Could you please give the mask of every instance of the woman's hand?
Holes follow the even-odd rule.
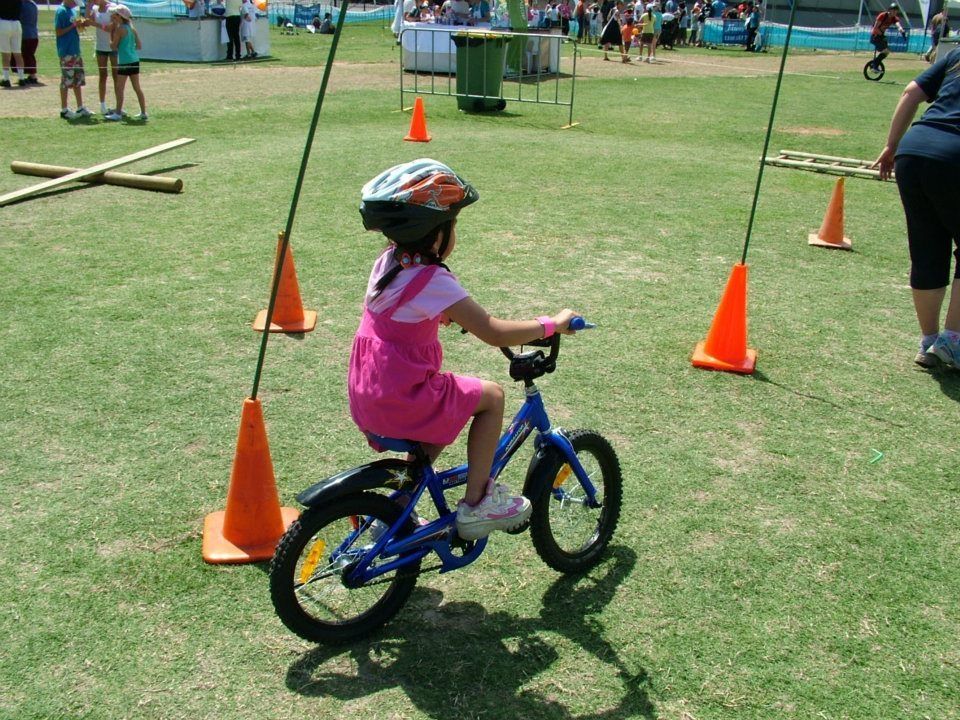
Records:
[[[879,176],[881,180],[887,180],[892,176],[895,162],[895,152],[888,147],[890,146],[885,146],[879,157],[871,167],[879,170]]]

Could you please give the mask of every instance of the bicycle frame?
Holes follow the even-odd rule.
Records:
[[[437,473],[428,462],[414,462],[413,472],[420,477],[399,518],[363,555],[344,579],[351,584],[362,585],[435,552],[441,560],[440,573],[448,572],[472,563],[484,550],[487,539],[483,538],[472,543],[463,543],[455,532],[456,513],[450,509],[445,496],[447,490],[466,484],[468,467],[465,463]],[[539,389],[532,380],[525,380],[526,397],[524,402],[501,437],[497,447],[491,473],[494,478],[499,476],[531,434],[536,430],[535,445],[536,451],[548,446],[555,448],[577,477],[586,495],[586,503],[593,507],[599,507],[596,497],[596,489],[579,460],[573,447],[561,429],[552,427]],[[406,523],[426,490],[439,514],[438,519],[399,539],[395,539],[396,534]],[[351,545],[365,532],[370,532],[372,521],[366,517],[358,525],[357,529],[347,537],[333,555],[348,552]],[[391,561],[373,566],[374,559],[393,557]],[[462,555],[456,554],[454,548],[458,543],[466,550]],[[563,491],[554,487],[554,495],[561,499]],[[398,497],[407,493],[397,492],[390,497]]]

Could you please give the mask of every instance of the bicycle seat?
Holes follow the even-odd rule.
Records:
[[[382,451],[388,450],[395,452],[414,453],[419,444],[413,441],[385,437],[368,432],[366,434],[368,441],[375,450]]]

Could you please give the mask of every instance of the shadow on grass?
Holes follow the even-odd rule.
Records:
[[[960,402],[960,371],[942,366],[930,372],[930,375],[940,384],[942,393],[955,402]]]
[[[847,403],[840,403],[813,393],[803,391],[772,380],[759,370],[755,370],[749,377],[759,382],[763,382],[791,393],[801,398],[817,401],[844,413],[864,417],[896,428],[904,428],[908,426],[894,421],[886,417],[879,416],[864,409]]]
[[[907,427],[905,425],[860,409],[853,408],[847,404],[841,404],[814,394],[805,392],[774,381],[757,369],[749,376],[758,381],[763,382],[787,391],[799,397],[819,401],[838,410],[865,417],[897,427]],[[940,366],[926,372],[940,384],[942,392],[950,399],[956,402],[960,402],[960,372],[951,368]]]
[[[648,695],[650,679],[645,669],[631,671],[605,635],[612,635],[595,616],[603,611],[635,565],[636,555],[626,547],[612,547],[608,559],[590,573],[581,577],[561,576],[546,590],[538,618],[521,618],[507,612],[488,613],[479,602],[455,602],[441,606],[442,592],[420,587],[398,617],[374,639],[339,648],[318,647],[297,659],[287,671],[287,687],[303,696],[334,697],[344,701],[370,696],[389,688],[400,687],[417,708],[430,717],[535,717],[539,719],[614,720],[657,717]],[[597,682],[598,663],[607,670],[604,682]],[[563,651],[564,640],[578,647],[578,652]],[[593,657],[586,663],[577,660],[581,650]],[[594,708],[583,714],[570,706]],[[610,680],[622,687],[612,692]]]

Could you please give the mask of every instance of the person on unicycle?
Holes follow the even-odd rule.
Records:
[[[870,40],[876,51],[876,56],[872,62],[874,68],[878,68],[880,63],[889,55],[889,47],[886,38],[886,33],[889,28],[895,25],[902,37],[906,38],[906,31],[900,21],[900,11],[897,3],[891,3],[887,10],[878,14],[871,32]]]

